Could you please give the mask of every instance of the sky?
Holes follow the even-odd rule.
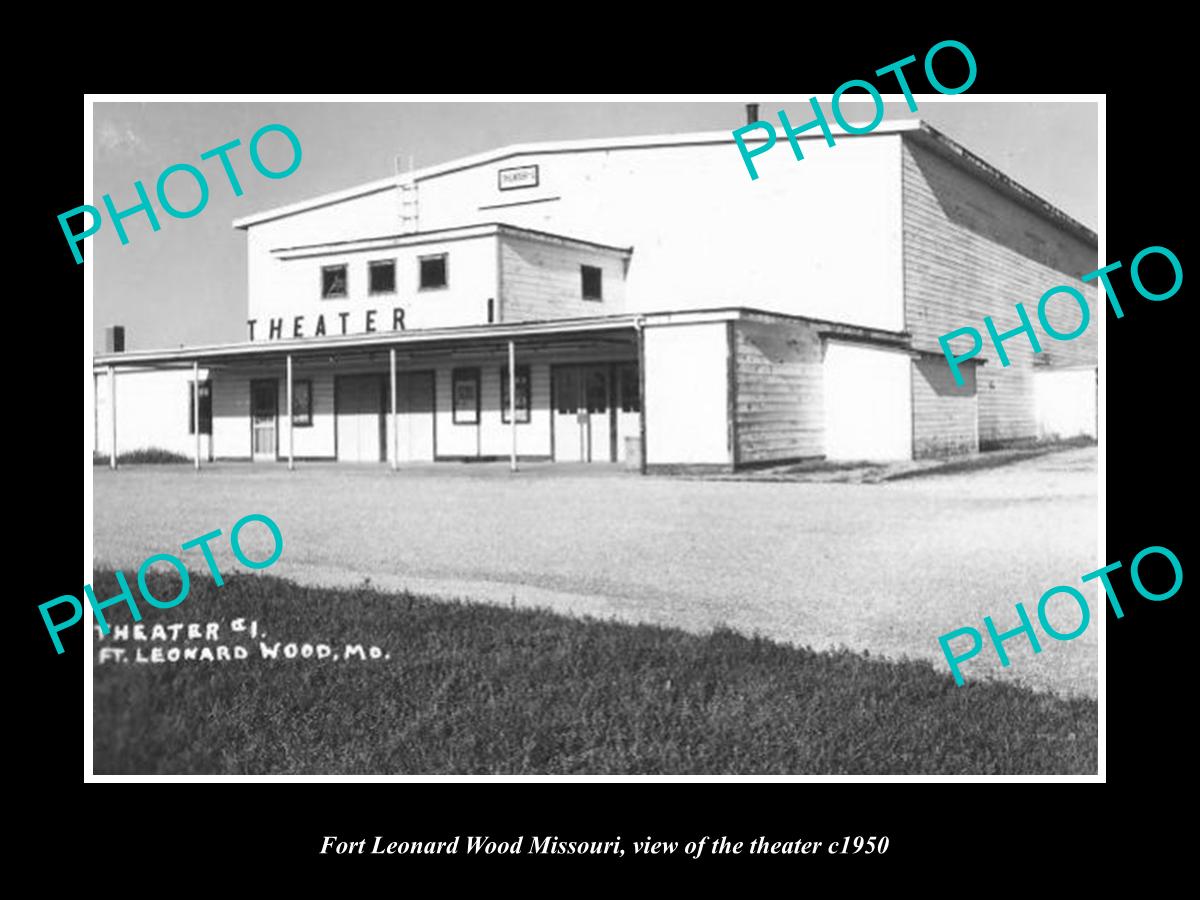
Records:
[[[122,246],[108,217],[98,233],[84,242],[84,252],[94,269],[94,342],[101,351],[105,326],[124,324],[128,351],[244,340],[247,302],[245,232],[231,227],[236,218],[393,175],[397,158],[406,169],[410,154],[417,168],[515,143],[582,138],[732,130],[746,122],[743,103],[626,102],[521,103],[241,102],[188,103],[158,102],[93,104],[93,195],[84,201],[103,209],[102,196],[109,193],[118,212],[138,203],[133,182],[141,180],[155,205],[161,228],[154,233],[144,213],[124,219],[129,244]],[[1097,115],[1095,103],[927,102],[918,94],[919,111],[911,114],[903,103],[886,105],[884,122],[919,117],[1095,231],[1097,226]],[[175,219],[163,213],[153,195],[159,173],[176,162],[196,165],[206,176],[210,190],[207,206],[193,218]],[[300,167],[286,178],[271,180],[256,173],[247,155],[251,135],[267,123],[284,123],[298,135],[304,152]],[[236,198],[216,159],[201,162],[200,153],[236,139],[242,144],[229,154],[245,193]],[[184,173],[170,177],[167,196],[178,209],[189,209],[200,197],[194,182]],[[272,133],[260,145],[265,166],[282,170],[292,158],[285,137]],[[760,104],[760,119],[775,119],[778,108],[789,110],[792,123],[801,123],[806,101],[747,98]],[[850,121],[870,121],[872,107],[842,103]],[[742,165],[735,152],[730,164]]]

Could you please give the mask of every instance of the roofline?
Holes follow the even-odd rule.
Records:
[[[522,155],[578,152],[677,146],[734,143],[733,130],[721,131],[597,138],[513,144],[382,179],[235,219],[232,227],[242,229],[324,206],[391,189],[406,181],[416,182]],[[904,119],[879,125],[870,135],[907,132],[920,129],[923,123],[917,119]],[[833,134],[847,138],[869,136],[850,133],[832,123],[829,128]],[[765,140],[765,136],[747,135],[744,139],[748,145]],[[815,139],[813,134],[797,135],[798,140]]]
[[[911,339],[909,333],[746,307],[720,307],[707,309],[634,313],[501,324],[470,325],[408,331],[364,333],[326,337],[243,342],[104,354],[93,356],[93,371],[102,371],[107,367],[202,363],[206,360],[223,360],[232,357],[250,359],[296,352],[368,351],[403,345],[416,345],[481,340],[500,340],[543,335],[597,333],[659,325],[694,324],[764,317],[802,322],[844,333],[861,335],[887,343],[906,343]]]
[[[633,247],[621,247],[573,237],[557,233],[532,229],[501,222],[492,222],[371,237],[271,248],[269,252],[285,258],[298,255],[321,255],[325,248],[337,248],[337,252],[368,252],[372,250],[451,240],[460,240],[504,234],[550,242],[558,242],[604,250],[627,256],[633,255]]]
[[[397,188],[399,184],[408,181],[416,182],[521,155],[713,144],[734,143],[733,131],[717,131],[674,134],[582,139],[514,144],[363,184],[235,219],[232,224],[235,228],[242,229],[347,200]],[[888,134],[908,135],[935,148],[1000,187],[1001,191],[1095,245],[1098,241],[1096,233],[1056,206],[1022,185],[951,138],[919,119],[900,119],[893,122],[885,122],[868,134],[853,135],[835,124],[830,125],[831,132],[843,138],[866,137]],[[766,137],[755,134],[744,136],[747,144],[761,143]],[[815,140],[823,135],[810,133],[795,136],[800,140]]]
[[[1056,224],[1063,226],[1087,242],[1096,245],[1099,239],[1095,232],[1050,202],[1005,174],[999,169],[948,136],[922,121],[920,129],[913,130],[912,139],[939,152],[944,157],[971,171],[981,173],[1004,193]]]

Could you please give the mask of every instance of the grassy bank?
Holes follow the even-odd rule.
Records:
[[[267,576],[228,577],[223,588],[193,575],[190,596],[170,611],[143,605],[145,631],[170,623],[217,623],[216,640],[147,640],[96,640],[94,649],[124,649],[124,660],[107,659],[95,668],[95,771],[99,773],[355,774],[360,773],[1095,773],[1097,762],[1097,705],[1090,699],[1065,700],[1003,684],[971,683],[957,689],[949,675],[924,662],[885,662],[850,652],[813,652],[721,630],[703,637],[669,629],[567,618],[551,613],[356,590],[309,589]],[[244,648],[245,659],[126,662],[136,654],[220,646]],[[328,658],[284,658],[290,642],[330,647]],[[112,572],[96,572],[96,596],[109,598],[120,592]],[[177,596],[178,580],[150,577],[150,588],[161,599]],[[256,623],[266,636],[231,631],[234,618]],[[112,607],[111,625],[129,624],[126,611]],[[260,642],[273,649],[278,641],[278,658],[263,658]]]
[[[142,448],[120,453],[117,458],[118,465],[129,464],[166,464],[191,463],[192,459],[176,452],[160,448]],[[108,466],[110,459],[109,454],[93,451],[93,465],[99,465]]]

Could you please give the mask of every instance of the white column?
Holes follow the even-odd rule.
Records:
[[[294,455],[293,388],[293,367],[292,354],[288,353],[286,359],[286,399],[288,430],[288,470],[294,470]]]
[[[110,402],[110,417],[111,433],[110,456],[110,468],[114,470],[117,468],[117,414],[115,380],[115,367],[110,364],[107,368]]]
[[[510,470],[515,473],[518,469],[517,458],[517,429],[516,406],[515,344],[513,340],[508,341],[508,373],[509,407],[511,442]]]
[[[391,400],[390,411],[392,434],[392,443],[391,466],[394,471],[398,466],[398,433],[397,410],[397,383],[396,360],[396,351],[393,346],[389,351],[390,369],[390,396]]]
[[[199,372],[198,361],[194,359],[193,366],[193,426],[195,434],[195,445],[194,468],[198,472],[200,468],[201,443],[200,422]]]
[[[644,330],[644,323],[640,316],[636,322],[637,334],[637,359],[639,386],[639,430],[641,449],[640,474],[645,475],[648,470],[647,466],[646,427],[646,368]]]

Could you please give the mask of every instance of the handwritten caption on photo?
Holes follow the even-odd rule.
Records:
[[[119,664],[169,664],[195,662],[225,662],[251,659],[280,660],[318,660],[347,661],[390,660],[390,655],[378,646],[350,643],[338,645],[328,642],[265,640],[267,632],[259,627],[258,621],[237,618],[227,622],[200,622],[145,625],[115,625],[107,634],[96,624],[97,638],[96,664],[100,665]]]

